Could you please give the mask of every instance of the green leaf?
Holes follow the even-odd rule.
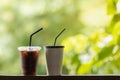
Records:
[[[100,61],[106,58],[111,55],[114,47],[114,45],[109,45],[111,46],[108,46],[102,49],[98,54],[98,61]]]
[[[79,56],[78,54],[74,54],[72,58],[71,64],[79,64],[80,63]]]
[[[92,66],[92,62],[84,64],[83,64],[78,68],[77,73],[78,74],[83,74],[87,73],[91,70]]]
[[[115,14],[117,9],[116,6],[116,5],[118,1],[119,0],[108,0],[107,5],[107,13],[108,15]]]
[[[119,34],[117,43],[120,47],[120,36]]]
[[[119,14],[115,14],[112,19],[110,23],[110,26],[108,28],[109,32],[112,32],[114,27],[115,27],[118,22],[120,22],[120,12]]]
[[[120,21],[120,14],[115,14],[112,19],[111,24],[112,26],[116,24],[116,23]]]

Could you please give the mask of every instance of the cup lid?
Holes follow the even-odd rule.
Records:
[[[33,51],[40,50],[42,48],[38,46],[21,46],[17,48],[19,49],[17,50],[22,51]]]

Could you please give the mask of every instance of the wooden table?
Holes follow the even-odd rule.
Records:
[[[32,76],[23,76],[19,75],[21,76],[17,75],[0,75],[0,80],[120,80],[120,75],[119,74],[115,75],[116,74],[111,75],[113,74],[109,75],[104,74],[106,75],[102,74],[103,75],[93,75],[89,74],[91,75],[69,75],[55,76],[48,76],[44,75]]]

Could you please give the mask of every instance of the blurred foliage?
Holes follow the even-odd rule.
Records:
[[[119,50],[120,44],[120,16],[119,12],[120,4],[120,0],[107,0],[107,10],[106,10],[108,15],[112,16],[111,20],[109,25],[103,28],[99,28],[99,29],[93,32],[89,36],[81,34],[79,34],[83,36],[77,36],[79,37],[74,36],[63,40],[62,44],[65,45],[65,57],[63,66],[66,66],[69,74],[119,74],[120,72],[119,70],[120,66],[119,62],[118,62],[120,59],[120,48]],[[74,56],[74,55],[78,54],[76,55],[78,56]],[[74,63],[74,64],[72,63],[73,61]],[[70,72],[73,71],[75,72]],[[72,58],[74,57],[74,59]],[[77,49],[79,50],[76,50]],[[77,60],[79,61],[76,61]]]
[[[55,37],[59,32],[61,30],[64,28],[68,29],[61,35],[57,42],[57,46],[61,44],[65,46],[64,52],[63,65],[63,74],[119,74],[120,72],[119,70],[120,66],[119,62],[120,58],[120,48],[119,50],[120,44],[120,0],[1,0],[0,7],[0,42],[1,42],[0,49],[0,73],[3,74],[21,74],[21,68],[19,50],[18,52],[17,47],[22,46],[27,46],[28,44],[29,39],[29,35],[34,31],[42,27],[44,28],[44,30],[34,36],[33,39],[32,45],[42,46],[42,49],[40,53],[38,67],[38,74],[45,75],[46,73],[46,64],[44,50],[44,46],[47,45],[53,45],[53,42]]]
[[[118,1],[119,0],[108,0],[107,5],[107,14],[116,14],[116,9],[117,11],[116,5]]]

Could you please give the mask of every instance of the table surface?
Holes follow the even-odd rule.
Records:
[[[94,75],[91,74],[87,75],[69,75],[55,76],[40,75],[34,76],[29,76],[15,75],[7,75],[3,74],[1,75],[0,76],[0,80],[120,80],[120,75],[118,74],[108,74]]]

